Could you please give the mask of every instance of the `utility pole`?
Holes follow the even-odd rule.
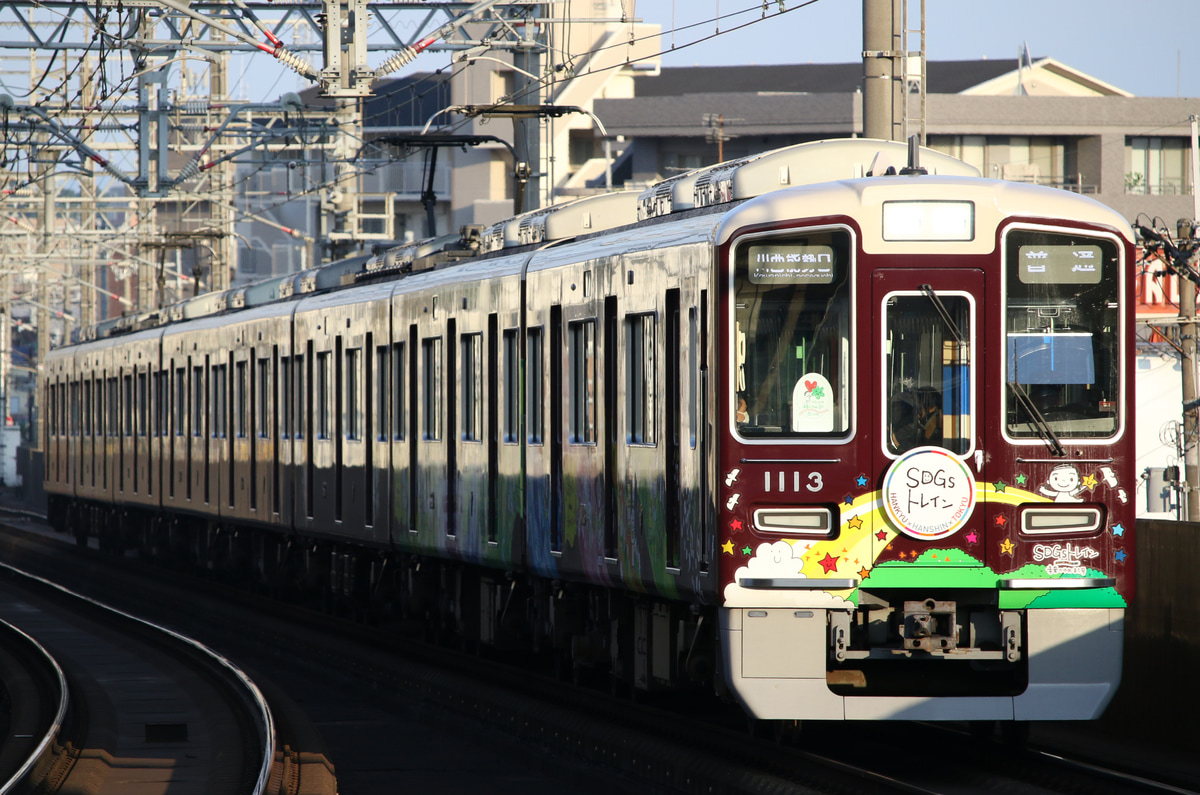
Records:
[[[1200,440],[1197,436],[1196,310],[1196,282],[1180,275],[1180,318],[1182,382],[1182,395],[1184,407],[1185,473],[1187,508],[1186,521],[1200,520]],[[1190,272],[1195,264],[1198,249],[1192,239],[1196,231],[1196,223],[1200,216],[1200,159],[1200,120],[1193,114],[1190,118],[1191,128],[1191,168],[1193,200],[1193,220],[1180,219],[1178,231],[1180,242],[1188,256],[1186,264]]]
[[[894,106],[895,80],[898,76],[895,66],[895,60],[898,54],[902,54],[898,41],[894,9],[899,0],[863,0],[863,118],[864,136],[872,139],[896,140],[893,122],[896,110]]]

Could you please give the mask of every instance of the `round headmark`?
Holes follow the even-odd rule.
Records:
[[[948,537],[963,527],[973,512],[976,500],[975,483],[971,471],[961,459],[941,447],[918,447],[907,452],[893,462],[884,477],[883,494],[885,511],[892,524],[902,533],[917,540],[931,541]]]

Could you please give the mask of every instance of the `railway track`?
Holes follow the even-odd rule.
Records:
[[[738,710],[715,710],[710,697],[666,697],[644,705],[616,699],[598,689],[548,682],[544,674],[491,657],[464,655],[416,641],[405,635],[303,612],[207,581],[188,579],[187,590],[205,600],[202,612],[208,625],[229,624],[236,609],[246,641],[277,650],[276,660],[307,668],[317,677],[372,693],[421,720],[460,736],[465,729],[538,753],[566,770],[606,771],[592,782],[600,792],[635,786],[641,791],[715,793],[860,792],[951,793],[998,789],[1014,792],[1190,792],[1185,782],[1165,781],[1031,752],[915,724],[828,724],[808,726],[798,737],[782,731],[782,740],[751,737]],[[119,566],[123,583],[148,578],[179,582],[180,575],[109,557],[106,564]],[[355,770],[339,764],[339,776],[352,780]],[[214,631],[197,625],[197,634]],[[251,602],[255,618],[243,606]]]
[[[60,666],[41,644],[11,624],[0,620],[0,730],[5,740],[0,746],[0,793],[8,793],[23,785],[35,787],[52,776],[63,749],[56,742],[66,714],[68,699],[66,679]]]
[[[12,784],[41,792],[127,792],[152,783],[166,784],[172,793],[235,794],[268,793],[275,753],[272,716],[256,687],[236,666],[195,641],[119,611],[15,567],[0,564],[0,618],[40,642],[62,671],[67,693],[51,726],[14,775]],[[55,716],[54,698],[43,697],[21,708]],[[24,679],[6,679],[8,693],[24,692]],[[44,716],[33,723],[46,724]]]

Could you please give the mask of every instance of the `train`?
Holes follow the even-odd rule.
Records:
[[[1098,718],[1120,684],[1124,611],[1134,594],[1133,231],[1118,213],[1086,196],[1049,187],[983,178],[968,164],[919,145],[862,138],[808,142],[673,176],[646,188],[585,197],[504,220],[103,323],[47,355],[39,373],[49,519],[54,526],[102,549],[179,560],[259,585],[307,593],[380,622],[409,620],[463,644],[549,655],[565,670],[632,692],[711,689],[757,720],[967,720],[995,726]]]

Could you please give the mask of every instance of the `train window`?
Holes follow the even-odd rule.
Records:
[[[124,436],[132,436],[134,431],[134,412],[133,379],[132,374],[122,376],[122,404],[123,409],[122,416],[122,432]]]
[[[329,376],[329,363],[330,351],[316,353],[316,375],[314,389],[314,409],[317,424],[316,435],[317,439],[328,439],[330,435]]]
[[[591,319],[568,324],[568,357],[570,380],[568,389],[570,406],[569,425],[569,442],[576,444],[595,444],[596,437],[596,320]]]
[[[362,440],[362,423],[361,388],[360,384],[362,360],[362,352],[360,348],[351,348],[344,351],[345,371],[345,435],[348,440]]]
[[[239,360],[236,364],[235,431],[237,438],[243,438],[247,437],[248,416],[249,388],[247,370],[247,362]]]
[[[80,402],[82,389],[80,381],[73,381],[70,386],[71,429],[71,435],[76,437],[80,435],[81,431],[81,406]]]
[[[528,444],[543,444],[544,409],[543,400],[544,360],[544,343],[542,327],[532,327],[527,330],[527,361],[526,365],[528,377],[527,399],[528,403]]]
[[[257,379],[254,385],[257,405],[256,430],[258,437],[265,438],[269,436],[269,398],[270,394],[269,383],[269,376],[271,359],[263,357],[257,360]]]
[[[482,333],[463,334],[460,339],[461,357],[461,421],[462,427],[461,438],[466,441],[482,441]]]
[[[229,432],[228,423],[228,365],[212,366],[210,371],[212,380],[212,398],[211,407],[212,415],[210,425],[212,438],[227,438]],[[239,374],[244,380],[244,363],[239,363]],[[244,428],[244,417],[238,417],[239,427]],[[244,383],[239,380],[239,390],[244,394]]]
[[[186,382],[186,368],[175,368],[175,395],[174,418],[176,436],[183,436],[185,432],[186,414],[186,399],[187,395]]]
[[[280,439],[289,439],[293,431],[292,380],[292,361],[290,357],[282,356],[280,362],[279,386],[280,398],[280,415],[278,419],[280,426]]]
[[[307,416],[307,404],[306,377],[312,375],[305,372],[305,355],[298,355],[294,357],[295,395],[295,411],[292,424],[294,437],[298,439],[304,438],[308,421]]]
[[[697,311],[696,307],[691,307],[688,312],[689,322],[689,338],[688,342],[689,360],[688,366],[689,444],[691,449],[695,449],[697,445],[698,423],[699,410],[698,401],[698,378],[699,374],[698,353],[699,341]]]
[[[392,372],[393,384],[392,399],[393,439],[397,441],[405,440],[406,418],[406,400],[408,393],[406,387],[406,373],[405,346],[403,342],[395,342],[392,348]]]
[[[92,385],[90,379],[84,379],[82,385],[82,432],[84,436],[92,436]]]
[[[436,441],[441,439],[441,403],[442,337],[422,339],[422,368],[423,385],[422,437],[428,441]]]
[[[960,455],[968,452],[972,446],[970,346],[973,325],[971,299],[961,293],[921,293],[891,294],[885,299],[884,312],[885,344],[884,401],[888,433],[887,448],[890,453],[898,454],[918,446],[938,446]]]
[[[627,400],[626,437],[630,444],[655,444],[655,398],[656,370],[655,317],[652,313],[626,316],[626,394]]]
[[[518,329],[506,329],[503,333],[504,400],[504,419],[503,438],[505,443],[519,443],[519,428],[518,355]]]
[[[149,407],[148,372],[139,372],[137,376],[137,415],[135,421],[138,437],[147,437],[148,426],[150,414]]]
[[[386,441],[388,437],[387,423],[389,418],[388,405],[388,373],[389,349],[387,345],[381,345],[376,347],[375,355],[376,359],[376,371],[373,385],[374,389],[374,420],[376,441]]]
[[[803,438],[844,436],[849,430],[851,418],[851,237],[847,231],[836,229],[809,232],[802,236],[756,238],[739,246],[735,252],[733,342],[735,349],[733,423],[741,437]]]
[[[107,434],[110,438],[119,436],[118,413],[119,404],[118,397],[118,380],[116,377],[107,379],[108,383],[107,404]]]
[[[204,378],[204,367],[193,367],[192,388],[192,433],[195,438],[203,436],[204,399],[205,395]]]
[[[1121,346],[1119,301],[1120,248],[1111,239],[1029,230],[1012,230],[1006,238],[1005,291],[1005,428],[1011,439],[1106,438],[1118,431]]]

